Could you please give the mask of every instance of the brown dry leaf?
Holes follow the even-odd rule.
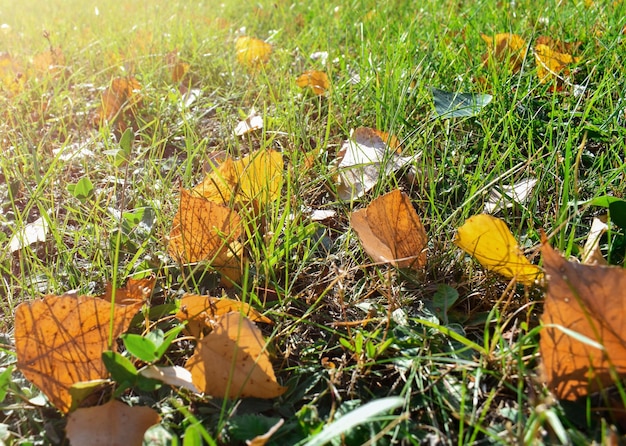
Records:
[[[508,278],[513,278],[519,283],[532,286],[541,276],[541,271],[538,266],[534,265],[525,257],[513,235],[504,221],[487,214],[480,214],[469,218],[458,230],[454,243],[477,260],[486,268],[496,272]]]
[[[328,77],[325,72],[313,70],[308,70],[301,75],[297,78],[296,83],[298,87],[303,88],[310,87],[314,94],[319,95],[323,95],[330,87],[330,83]]]
[[[227,159],[204,178],[203,182],[193,189],[194,194],[200,195],[208,200],[223,204],[229,204],[234,195],[235,202],[243,206],[247,206],[255,202],[260,208],[280,198],[283,181],[283,173],[284,169],[282,155],[274,150],[260,150],[238,160]]]
[[[119,121],[120,128],[126,128],[127,123],[124,121],[129,121],[134,122],[136,113],[141,105],[142,99],[140,94],[141,85],[133,76],[116,78],[112,80],[110,86],[103,92],[101,108],[99,112],[100,124],[105,121],[112,122]]]
[[[271,324],[272,321],[257,311],[248,304],[244,302],[226,298],[218,298],[204,295],[186,294],[180,299],[180,310],[175,317],[181,321],[187,321],[187,329],[191,335],[199,339],[212,330],[212,323],[219,317],[231,312],[239,312],[245,315],[252,320],[265,323]]]
[[[581,57],[573,57],[569,54],[559,52],[544,44],[537,44],[535,47],[535,56],[537,67],[537,72],[540,82],[544,83],[552,79],[560,80],[562,76],[567,76],[569,73],[567,66],[579,61]]]
[[[78,409],[68,416],[66,432],[72,446],[85,446],[89,445],[96,446],[141,446],[147,429],[161,420],[157,412],[148,407],[136,406],[131,407],[117,400],[112,400],[100,406]]]
[[[490,58],[499,63],[508,63],[512,72],[519,71],[526,56],[527,52],[527,44],[523,38],[516,34],[504,33],[498,33],[492,37],[485,34],[480,34],[483,41],[488,45],[488,49],[487,53],[483,55],[483,63],[488,65]]]
[[[365,251],[377,262],[391,263],[400,268],[410,268],[420,272],[426,265],[427,258],[426,254],[427,236],[420,219],[412,205],[408,196],[399,190],[395,190],[372,201],[368,207],[352,213],[350,221],[351,227],[356,231]]]
[[[71,404],[70,387],[75,383],[108,377],[108,373],[101,359],[102,352],[116,346],[109,346],[110,318],[113,314],[112,339],[116,338],[127,329],[132,318],[142,305],[131,305],[127,306],[115,305],[112,312],[111,303],[96,297],[71,295],[51,296],[20,304],[15,311],[15,342],[17,357],[17,366],[27,379],[37,386],[60,411],[67,412]]]
[[[402,147],[398,138],[394,135],[384,131],[373,129],[374,132],[380,137],[382,141],[386,143],[388,147],[394,150],[397,154],[401,154]]]
[[[540,349],[545,377],[549,388],[559,399],[574,400],[614,384],[613,372],[624,377],[626,373],[626,326],[623,322],[623,316],[626,311],[626,272],[623,268],[585,265],[567,261],[545,242],[542,249],[544,267],[547,278],[548,288],[545,299],[540,340]]]
[[[150,296],[156,282],[156,277],[147,277],[149,278],[137,279],[129,279],[124,287],[116,290],[115,297],[115,304],[128,305],[146,302]],[[105,287],[105,294],[101,297],[105,300],[111,302],[112,300],[112,283],[107,283]]]
[[[180,203],[178,212],[175,216],[170,234],[170,242],[168,248],[169,254],[179,262],[185,264],[206,261],[222,274],[222,278],[227,278],[234,282],[239,282],[241,275],[241,268],[240,263],[243,249],[238,241],[242,231],[241,219],[235,211],[225,206],[194,195],[185,189],[181,189]]]
[[[262,40],[246,36],[242,36],[237,38],[235,45],[237,58],[238,62],[249,67],[255,67],[268,62],[272,50],[272,46]]]
[[[254,397],[259,398],[274,398],[284,393],[286,389],[277,383],[269,357],[266,350],[266,344],[261,332],[252,321],[246,318],[238,312],[231,312],[219,318],[212,332],[199,341],[193,356],[188,360],[185,366],[192,374],[193,384],[204,393],[220,398]]]

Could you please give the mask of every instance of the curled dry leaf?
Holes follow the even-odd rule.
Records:
[[[67,412],[71,405],[70,387],[75,383],[108,377],[108,373],[101,358],[102,352],[116,347],[109,345],[109,334],[112,327],[111,339],[115,339],[128,328],[128,324],[142,305],[115,306],[111,309],[111,303],[96,297],[71,295],[51,296],[20,304],[15,311],[15,344],[17,356],[17,366],[27,379],[37,386],[60,411]],[[114,319],[110,325],[111,315]]]
[[[514,203],[523,204],[527,202],[534,187],[538,180],[530,177],[519,181],[513,185],[505,185],[498,189],[494,189],[490,192],[488,200],[484,203],[484,213],[495,213],[503,209],[513,207]]]
[[[419,217],[412,205],[408,196],[399,190],[395,190],[376,199],[367,208],[351,213],[350,226],[356,231],[365,251],[377,262],[391,263],[400,268],[409,268],[419,271],[425,267],[427,259],[426,255],[427,235]]]
[[[271,437],[273,435],[277,432],[284,423],[284,419],[281,418],[277,423],[268,430],[265,434],[257,436],[250,440],[246,440],[246,446],[265,446]]]
[[[491,59],[499,63],[508,63],[512,72],[516,72],[520,70],[527,53],[527,44],[523,38],[516,34],[504,33],[498,33],[492,37],[485,34],[480,34],[483,41],[488,45],[488,49],[487,53],[483,55],[483,64],[488,64]]]
[[[543,263],[547,278],[548,289],[545,297],[544,312],[541,319],[543,326],[540,337],[540,349],[544,373],[549,388],[559,399],[574,400],[614,384],[613,376],[626,375],[626,326],[623,322],[623,316],[626,311],[626,272],[623,268],[585,265],[567,261],[546,243],[542,246]]]
[[[274,398],[284,393],[287,389],[278,384],[266,349],[266,344],[261,332],[251,321],[238,312],[231,312],[219,318],[212,332],[199,341],[193,355],[187,362],[185,366],[192,374],[193,383],[204,393],[220,398],[254,397],[261,398]]]
[[[247,36],[242,36],[237,39],[235,44],[237,60],[240,64],[251,67],[255,67],[268,62],[272,49],[271,45],[259,39]]]
[[[129,305],[146,302],[150,296],[156,282],[156,277],[147,277],[149,278],[137,279],[129,279],[124,287],[116,290],[115,295],[115,303],[122,305]],[[113,288],[111,283],[107,283],[105,287],[105,293],[102,298],[110,302],[112,301],[112,292]]]
[[[242,247],[238,240],[241,235],[241,219],[235,211],[225,206],[194,195],[185,189],[181,189],[180,203],[178,212],[174,218],[168,249],[169,254],[179,262],[185,264],[206,261],[225,277],[234,282],[239,282],[241,275],[240,260],[242,253]]]
[[[175,317],[181,321],[187,321],[187,329],[191,335],[199,339],[212,330],[213,325],[219,317],[231,312],[239,312],[245,315],[252,320],[265,323],[271,324],[272,321],[258,312],[247,303],[227,298],[218,298],[209,296],[189,294],[185,294],[180,301],[180,309]]]
[[[238,123],[234,130],[235,136],[242,136],[249,133],[259,130],[263,128],[263,117],[256,113],[255,109],[252,109],[246,119]]]
[[[494,271],[508,278],[514,279],[520,284],[531,285],[541,277],[541,271],[539,267],[531,263],[524,255],[506,224],[502,220],[487,214],[480,214],[469,218],[457,231],[455,244],[472,256],[483,266],[489,270]]]
[[[384,176],[403,167],[414,159],[410,157],[401,157],[388,149],[386,144],[373,128],[361,127],[353,131],[350,138],[344,143],[339,155],[340,161],[338,166],[339,170],[339,176],[338,193],[340,198],[344,200],[353,200],[359,198],[376,185],[380,176]]]
[[[601,252],[600,247],[600,240],[602,236],[608,229],[608,225],[598,217],[593,217],[592,224],[589,233],[581,254],[581,261],[583,264],[598,265],[608,265]]]
[[[330,87],[330,83],[327,75],[325,72],[313,70],[308,70],[299,76],[296,81],[296,85],[301,88],[305,88],[309,87],[315,95],[323,95]]]
[[[157,412],[148,407],[135,406],[131,407],[117,400],[112,400],[103,405],[94,407],[78,409],[69,415],[66,430],[71,445],[75,446],[96,445],[119,446],[141,446],[147,429],[161,420]]]

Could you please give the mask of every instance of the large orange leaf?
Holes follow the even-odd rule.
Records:
[[[99,114],[100,123],[107,121],[111,123],[116,122],[121,129],[125,129],[129,122],[135,122],[138,109],[142,102],[142,98],[140,94],[141,88],[141,84],[133,77],[119,77],[113,79],[110,85],[102,94],[102,99],[101,108]]]
[[[479,214],[468,219],[457,231],[455,244],[479,261],[485,268],[496,272],[508,278],[515,278],[519,283],[531,285],[541,276],[541,271],[538,266],[532,264],[523,254],[517,242],[504,221],[487,214]]]
[[[242,36],[237,39],[235,45],[237,59],[239,63],[252,67],[267,63],[273,47],[268,43],[256,38],[246,36]]]
[[[180,310],[175,316],[181,321],[187,321],[187,329],[191,335],[197,338],[201,338],[204,334],[212,329],[213,323],[221,316],[231,312],[240,312],[247,316],[252,320],[271,324],[272,321],[257,311],[248,304],[244,302],[226,298],[218,298],[204,295],[186,294],[180,300]]]
[[[626,310],[626,270],[622,268],[585,265],[567,261],[546,243],[542,247],[543,262],[548,285],[542,318],[540,349],[544,372],[549,389],[560,399],[574,400],[613,384],[613,370],[616,375],[626,375],[626,326],[623,321]]]
[[[241,274],[240,264],[242,252],[242,246],[238,241],[242,231],[240,217],[235,211],[225,206],[194,195],[185,189],[181,189],[180,204],[178,212],[174,218],[168,249],[169,254],[179,262],[184,264],[205,261],[212,265],[219,272],[234,282],[238,282]]]
[[[220,398],[254,397],[261,398],[274,398],[285,392],[286,388],[279,385],[276,380],[273,369],[266,350],[266,344],[261,332],[251,321],[238,312],[231,312],[221,317],[217,322],[212,332],[199,341],[193,356],[188,360],[185,366],[191,373],[194,385],[204,393]]]
[[[419,217],[412,205],[408,196],[399,190],[395,190],[372,201],[368,207],[352,213],[350,221],[350,225],[357,233],[365,251],[377,262],[391,263],[401,268],[411,268],[418,271],[424,268],[426,264],[426,257],[427,235]]]
[[[100,406],[78,409],[69,415],[66,430],[71,445],[133,446],[141,446],[147,429],[161,420],[157,412],[148,407],[136,406],[129,406],[117,400],[112,400]]]
[[[20,304],[15,311],[15,342],[17,357],[17,365],[26,378],[38,387],[59,410],[67,413],[71,404],[70,387],[77,382],[107,377],[108,373],[101,359],[102,352],[116,347],[109,345],[109,335],[112,327],[112,339],[116,338],[127,329],[132,317],[136,314],[141,304],[124,306],[116,305],[112,308],[111,303],[96,297],[71,295],[51,296]]]

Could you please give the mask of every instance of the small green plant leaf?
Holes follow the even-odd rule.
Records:
[[[617,200],[609,203],[609,209],[610,217],[611,221],[622,229],[626,229],[626,201],[621,200]]]
[[[121,336],[123,342],[127,350],[134,356],[145,362],[149,363],[153,362],[159,358],[156,352],[158,347],[149,337],[131,333],[128,333]]]
[[[111,378],[123,387],[133,386],[137,379],[139,373],[131,361],[120,354],[112,351],[106,351],[102,353],[102,359],[107,369],[111,375]]]
[[[459,297],[457,290],[446,284],[440,284],[432,298],[432,306],[436,314],[442,321],[445,326],[448,322],[448,310],[452,307]]]
[[[442,118],[469,117],[477,115],[482,109],[492,101],[493,96],[488,94],[468,93],[449,92],[432,87],[428,87],[433,97],[437,117]]]
[[[175,339],[176,339],[180,332],[185,328],[184,323],[173,328],[163,335],[164,336],[160,344],[157,344],[157,348],[156,353],[159,359],[161,358]]]
[[[92,181],[87,177],[83,177],[75,184],[68,184],[67,189],[73,196],[83,202],[89,198],[93,193],[94,187]]]
[[[0,374],[0,404],[4,401],[8,390],[8,386],[12,383],[12,373],[14,369],[14,365],[10,365],[10,366],[4,369]]]
[[[625,202],[621,199],[610,195],[604,195],[592,199],[582,204],[594,206],[598,206],[606,208],[609,208],[610,205],[615,202]]]

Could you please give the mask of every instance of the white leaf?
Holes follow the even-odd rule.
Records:
[[[528,178],[520,181],[511,186],[511,185],[502,186],[499,190],[495,189],[490,192],[490,197],[484,205],[484,213],[495,213],[500,210],[512,207],[514,203],[525,204],[527,201],[533,188],[537,182],[537,179],[532,178]]]
[[[200,393],[199,391],[192,382],[191,372],[180,366],[167,366],[159,367],[152,365],[141,370],[140,374],[148,378],[158,380],[170,385],[185,388],[196,393]]]
[[[593,217],[592,225],[582,252],[581,259],[581,263],[593,265],[608,265],[601,253],[599,245],[600,239],[604,233],[608,230],[608,225],[597,217]]]
[[[237,136],[242,136],[250,132],[264,128],[263,127],[263,118],[259,115],[253,110],[251,112],[245,120],[239,122],[235,128],[234,133]]]
[[[45,241],[48,231],[48,226],[47,219],[42,216],[36,220],[26,225],[21,231],[14,233],[9,243],[9,252],[12,253],[32,244]]]

